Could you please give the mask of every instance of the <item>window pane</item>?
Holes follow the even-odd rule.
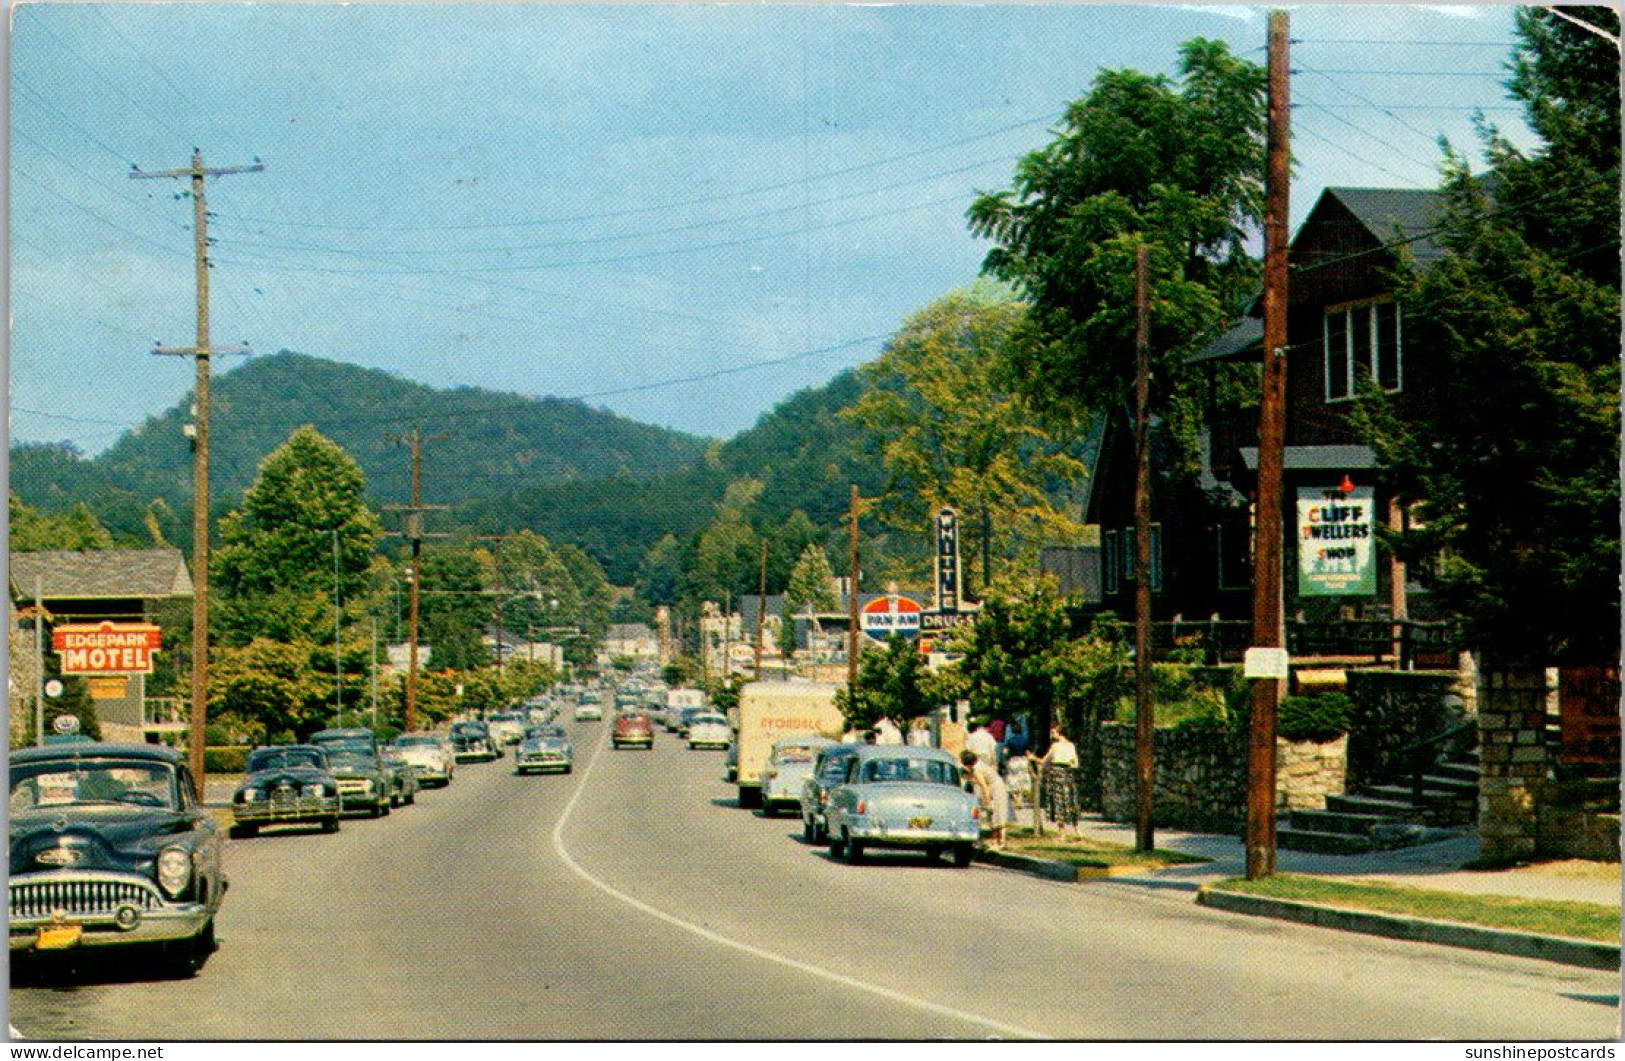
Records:
[[[1365,378],[1373,363],[1373,345],[1372,324],[1374,307],[1362,306],[1349,311],[1351,340],[1350,344],[1352,364],[1358,378]]]
[[[1347,311],[1335,311],[1326,313],[1325,325],[1326,398],[1330,400],[1347,397],[1349,393],[1348,372],[1348,358]]]
[[[1398,390],[1401,384],[1401,346],[1399,306],[1395,303],[1384,303],[1376,307],[1377,324],[1376,333],[1376,358],[1372,368],[1378,384],[1386,390]]]

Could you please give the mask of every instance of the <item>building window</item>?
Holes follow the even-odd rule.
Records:
[[[1103,535],[1103,555],[1104,593],[1111,594],[1118,592],[1119,586],[1120,559],[1119,554],[1120,546],[1119,533],[1114,530],[1106,530]]]
[[[1135,578],[1137,536],[1133,527],[1129,527],[1114,535],[1121,558],[1121,572],[1123,582],[1133,582]],[[1160,523],[1153,523],[1150,527],[1150,587],[1153,592],[1162,590],[1162,548]]]
[[[1403,381],[1402,356],[1402,310],[1398,304],[1391,300],[1330,309],[1326,312],[1324,326],[1325,394],[1328,402],[1348,399],[1354,394],[1357,380],[1372,379],[1385,391],[1393,392],[1401,389]]]

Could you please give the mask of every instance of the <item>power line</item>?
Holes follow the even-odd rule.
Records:
[[[49,28],[45,20],[36,19],[30,22],[31,28],[43,33],[74,58],[117,97],[123,100],[141,114],[173,136],[185,141],[197,139],[187,135],[164,119],[148,110],[81,55],[70,45]]]
[[[13,86],[22,88],[37,104],[88,141],[114,157],[123,165],[134,164],[131,156],[111,146],[75,122],[64,112],[53,104],[45,94],[36,89],[21,75],[14,71],[12,77]],[[15,121],[12,126],[14,134],[27,136],[18,130]]]
[[[730,248],[791,237],[809,232],[830,230],[894,216],[967,199],[972,193],[962,192],[940,198],[922,201],[905,206],[789,230],[679,247],[594,258],[484,266],[476,272],[529,272],[646,260]],[[410,268],[340,268],[283,264],[286,270],[339,275],[415,275],[421,271]],[[231,259],[221,258],[216,260],[251,267],[257,263],[283,261],[276,258],[262,255]]]
[[[1401,175],[1381,164],[1365,157],[1332,139],[1323,135],[1300,123],[1295,125],[1295,132],[1309,136],[1326,144],[1361,162],[1402,182],[1410,183],[1413,179]],[[1418,165],[1423,164],[1410,159],[1392,145],[1370,133],[1353,123],[1330,111],[1325,111],[1327,116],[1349,127],[1391,150],[1399,157]],[[1431,176],[1436,176],[1436,170],[1428,166]],[[1308,106],[1319,109],[1318,105],[1310,104]]]
[[[107,218],[52,187],[49,183],[34,176],[26,170],[13,164],[11,172],[15,176],[20,176],[27,182],[35,185],[48,194],[70,205],[105,225],[139,242],[149,245],[169,254],[184,257],[186,252],[139,234]]]
[[[984,132],[920,149],[785,181],[710,195],[617,210],[500,222],[440,225],[377,226],[219,213],[216,218],[280,226],[374,232],[418,232],[469,231],[539,226],[601,220],[663,212],[696,205],[702,205],[792,188],[954,148],[1038,124],[1047,123],[1065,115],[1065,111],[1054,111]]]
[[[313,251],[371,259],[404,256],[428,256],[486,254],[498,254],[588,246],[690,232],[712,227],[765,219],[804,210],[810,207],[835,204],[969,172],[994,164],[1014,162],[1024,156],[1011,155],[987,159],[935,173],[820,199],[743,214],[702,220],[639,232],[584,237],[538,243],[482,247],[451,247],[440,249],[376,249],[364,252],[306,243],[282,243],[236,240],[234,246],[252,248]]]

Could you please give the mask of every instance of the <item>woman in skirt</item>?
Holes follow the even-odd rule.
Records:
[[[1075,830],[1080,818],[1080,810],[1077,787],[1078,754],[1075,746],[1058,726],[1052,727],[1049,748],[1040,762],[1041,798],[1043,810],[1052,822],[1066,830]]]

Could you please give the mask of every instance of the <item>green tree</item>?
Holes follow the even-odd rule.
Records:
[[[224,642],[241,646],[260,636],[284,640],[321,641],[331,629],[335,578],[340,602],[361,597],[374,590],[370,571],[379,522],[364,500],[365,480],[358,463],[309,425],[301,428],[261,463],[258,477],[243,498],[242,507],[221,520],[222,547],[214,556],[212,583],[221,597],[219,620]]]
[[[1244,246],[1261,225],[1266,74],[1258,65],[1232,55],[1223,43],[1197,39],[1182,45],[1177,81],[1129,70],[1099,72],[1087,96],[1070,104],[1056,139],[1018,163],[1011,190],[979,196],[968,212],[972,231],[999,244],[986,257],[983,270],[1014,285],[1031,302],[1027,325],[1008,347],[1003,363],[1012,389],[1048,417],[1071,423],[1087,410],[1120,408],[1130,396],[1134,370],[1136,248],[1147,244],[1153,293],[1150,310],[1153,407],[1167,417],[1188,468],[1194,468],[1200,403],[1183,358],[1228,319],[1239,299],[1256,283],[1257,267]]]
[[[57,550],[72,551],[106,549],[114,547],[113,538],[85,503],[77,502],[65,514],[49,515],[24,503],[14,491],[9,496],[9,548],[14,552]]]
[[[1441,389],[1428,410],[1399,417],[1392,400],[1368,391],[1363,399],[1364,429],[1401,495],[1416,499],[1412,529],[1396,539],[1401,556],[1418,564],[1419,573],[1468,624],[1470,640],[1495,667],[1617,660],[1619,642],[1620,490],[1619,54],[1616,45],[1544,9],[1521,10],[1509,89],[1544,142],[1526,156],[1488,127],[1483,131],[1496,178],[1492,194],[1447,147],[1444,221],[1436,238],[1449,253],[1426,269],[1401,272],[1406,351],[1428,357]],[[1615,8],[1567,8],[1617,37],[1621,20]]]
[[[794,620],[797,615],[833,612],[839,603],[828,558],[821,546],[810,543],[805,546],[790,575],[781,613],[780,646],[787,660],[794,650]]]
[[[1071,665],[1072,646],[1069,617],[1051,577],[1001,579],[979,609],[975,623],[948,638],[952,649],[963,654],[957,664],[973,715],[987,717],[1028,712],[1035,741],[1041,741],[1059,715],[1063,676]]]
[[[881,357],[862,370],[870,386],[845,415],[878,437],[891,482],[880,503],[884,521],[921,537],[928,535],[936,509],[946,504],[971,517],[972,534],[983,534],[982,555],[1013,556],[1025,548],[1035,561],[1037,542],[1069,538],[1081,529],[1068,510],[1068,490],[1085,476],[1085,466],[1049,438],[1024,402],[1002,390],[993,368],[1006,355],[1027,314],[1024,306],[1003,286],[983,282],[951,293],[911,316],[888,344]],[[993,529],[999,544],[988,541],[983,528]]]
[[[268,740],[290,735],[302,737],[322,727],[333,714],[332,674],[319,674],[311,662],[311,643],[285,643],[258,637],[244,645],[216,649],[209,671],[209,710],[211,718],[234,720],[260,729]]]
[[[484,631],[492,616],[491,597],[487,594],[480,563],[471,552],[456,549],[425,547],[420,554],[420,641],[433,647],[428,665],[437,670],[469,671],[490,664],[490,656],[483,642]]]
[[[887,642],[882,651],[865,653],[861,658],[855,686],[837,691],[836,702],[850,728],[864,730],[873,728],[881,718],[890,721],[901,733],[907,733],[912,720],[928,713],[937,705],[930,697],[926,678],[926,660],[914,641],[894,635]]]

